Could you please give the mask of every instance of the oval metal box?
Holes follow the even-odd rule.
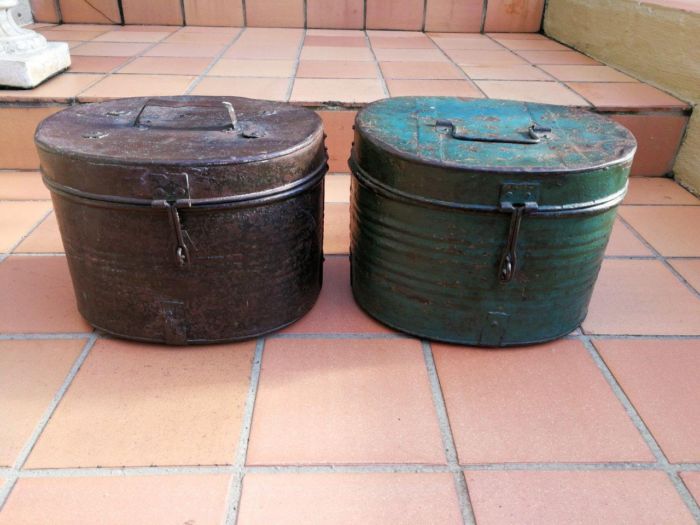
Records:
[[[548,341],[572,332],[585,316],[619,204],[624,196],[636,144],[631,132],[607,119],[581,109],[510,101],[445,98],[408,97],[383,100],[369,105],[358,114],[350,166],[353,172],[351,214],[351,279],[355,301],[373,317],[394,328],[430,339],[480,346],[508,346]]]
[[[232,97],[166,97],[125,99],[73,107],[50,116],[39,125],[35,138],[45,183],[50,188],[80,312],[95,327],[120,337],[179,345],[229,341],[253,337],[286,326],[304,315],[315,303],[322,283],[323,177],[327,169],[322,123],[315,112],[285,104]]]

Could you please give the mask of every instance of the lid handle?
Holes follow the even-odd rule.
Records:
[[[520,138],[470,135],[458,131],[453,122],[449,120],[436,120],[435,127],[438,132],[447,133],[453,138],[458,140],[467,141],[498,143],[523,144],[527,145],[540,143],[542,139],[547,137],[546,133],[552,132],[551,128],[541,126],[533,122],[524,132],[519,132],[526,136]]]
[[[140,109],[133,123],[133,127],[141,126],[141,118],[147,107],[158,107],[175,108],[194,107],[211,109],[217,107],[212,104],[194,101],[184,101],[161,99],[148,99]],[[239,131],[238,120],[232,103],[224,100],[222,103],[228,112],[231,122],[230,129],[228,125],[223,128],[235,131]]]

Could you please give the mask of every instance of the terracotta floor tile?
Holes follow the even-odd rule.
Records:
[[[54,213],[51,213],[25,240],[20,243],[14,251],[14,253],[62,253],[64,250],[60,235],[56,218]]]
[[[268,339],[265,347],[248,451],[247,465],[295,464],[418,463],[443,464],[445,458],[420,344],[418,340],[400,339],[371,340],[349,339]],[[280,446],[280,436],[284,436],[284,446]]]
[[[328,255],[341,254],[349,254],[350,234],[349,230],[350,224],[350,215],[349,204],[343,203],[333,203],[325,205],[324,232],[324,253]]]
[[[349,173],[348,159],[354,138],[354,132],[353,127],[355,118],[357,111],[319,111],[317,112],[322,119],[325,131],[328,135],[326,139],[326,146],[328,149],[329,161],[328,159],[330,173]]]
[[[215,34],[219,35],[222,34],[234,36],[241,32],[241,27],[232,27],[226,26],[220,27],[192,25],[188,25],[183,27],[175,27],[175,30],[180,33],[196,33]],[[247,31],[250,32],[255,28],[248,28]],[[127,27],[133,27],[132,25]]]
[[[345,61],[323,60],[301,60],[296,74],[297,78],[363,78],[374,79],[378,78],[378,69],[376,63],[367,61]]]
[[[479,35],[479,38],[464,38],[460,35],[456,35],[454,36],[437,36],[433,37],[433,41],[441,48],[444,50],[495,50],[502,51],[505,49],[502,45],[483,35]]]
[[[557,79],[563,81],[596,82],[637,82],[636,79],[607,66],[561,65],[542,65],[541,68]]]
[[[382,72],[385,78],[390,79],[464,79],[464,75],[455,65],[445,62],[380,62]]]
[[[250,60],[296,60],[299,53],[299,49],[297,45],[267,46],[262,45],[244,46],[236,44],[223,54],[223,58]]]
[[[628,192],[624,201],[624,205],[657,205],[661,204],[672,205],[700,205],[700,200],[681,186],[671,179],[658,177],[636,177],[630,179],[629,183]]]
[[[210,33],[206,32],[185,32],[179,31],[169,36],[163,41],[167,43],[220,44],[227,44],[233,40],[240,31],[240,29],[231,28],[231,31]]]
[[[246,10],[246,21],[249,26],[266,28],[271,27],[305,27],[304,3],[302,0],[293,0],[280,2],[279,0],[246,0],[245,8]]]
[[[322,103],[330,101],[336,101],[350,103],[367,103],[386,97],[378,79],[309,79],[297,78],[294,83],[290,101],[310,103]]]
[[[201,75],[212,62],[212,58],[182,57],[139,57],[134,60],[119,70],[119,73],[140,74],[192,75]]]
[[[421,61],[444,62],[448,61],[447,57],[438,49],[398,49],[385,48],[381,49],[374,49],[374,53],[378,61],[407,61],[412,62]]]
[[[462,65],[461,68],[471,79],[480,80],[552,80],[552,77],[540,69],[531,65],[516,64],[504,66],[470,66]]]
[[[684,483],[693,496],[696,502],[700,502],[700,472],[695,471],[691,472],[685,472],[679,473]]]
[[[373,36],[370,39],[371,44],[374,49],[433,49],[436,47],[432,40],[426,36],[396,37]]]
[[[403,96],[452,96],[463,97],[484,98],[481,92],[470,80],[427,80],[405,79],[388,79],[386,82],[392,97]]]
[[[540,462],[587,462],[654,461],[651,453],[581,342],[573,340],[561,340],[550,344],[505,350],[480,349],[438,344],[433,344],[437,368],[459,457],[461,463]]]
[[[71,56],[71,66],[69,71],[73,73],[108,73],[121,66],[128,61],[131,57],[111,57],[89,56]]]
[[[528,39],[533,40],[546,40],[549,38],[544,35],[539,33],[520,33],[514,32],[510,33],[494,32],[486,32],[485,34],[489,37],[500,42],[500,41],[515,40],[524,40]]]
[[[700,409],[700,378],[697,373],[700,368],[700,340],[595,340],[595,344],[609,368],[670,461],[675,462],[700,462]]]
[[[536,32],[540,30],[542,22],[545,0],[529,0],[526,2],[513,2],[509,0],[491,0],[487,6],[484,21],[484,31],[493,32]]]
[[[285,333],[340,333],[392,333],[392,330],[376,321],[363,312],[355,303],[350,286],[349,261],[347,257],[331,257],[326,258],[324,265],[324,283],[319,299],[311,311],[302,319],[284,330]]]
[[[700,259],[673,259],[668,261],[699,294],[700,292]]]
[[[631,176],[665,176],[671,174],[676,156],[685,132],[688,119],[686,115],[655,111],[640,113],[606,113],[609,118],[624,126],[631,131],[637,140],[638,145],[631,171]]]
[[[502,81],[482,80],[475,83],[491,98],[519,100],[530,102],[575,106],[589,106],[588,102],[564,86],[556,82],[520,81]]]
[[[176,348],[112,340],[100,340],[95,345],[27,460],[27,468],[42,468],[119,466],[218,465],[231,463],[236,452],[255,342],[227,345]],[[80,447],[75,446],[76,436],[80,436]]]
[[[424,9],[425,3],[420,0],[366,0],[366,27],[376,30],[390,29],[395,30],[420,31],[422,27],[424,18]]]
[[[690,525],[695,522],[665,473],[640,471],[534,472],[513,471],[509,472],[467,472],[467,483],[476,518],[480,525],[532,525],[566,523],[575,523],[579,525],[618,524],[653,525],[667,523]]]
[[[181,95],[185,93],[196,77],[192,75],[152,75],[130,74],[114,74],[107,77],[82,93],[79,98],[82,101],[92,101],[124,97],[169,96]]]
[[[3,104],[0,108],[0,125],[5,132],[0,133],[0,166],[11,169],[28,169],[35,170],[39,169],[39,160],[35,146],[32,139],[37,126],[43,119],[66,107],[59,105],[51,105],[31,106],[23,105],[14,107]]]
[[[191,57],[212,58],[221,52],[225,47],[221,44],[205,44],[183,43],[160,43],[146,52],[144,56],[186,57]]]
[[[307,0],[306,5],[306,27],[325,28],[362,28],[364,25],[364,0]]]
[[[106,29],[101,31],[65,31],[58,29],[52,29],[39,32],[49,41],[64,41],[68,40],[75,41],[75,40],[82,41],[90,41],[97,38],[105,33]]]
[[[94,56],[129,57],[138,55],[145,51],[152,44],[148,43],[123,43],[101,42],[89,42],[76,49],[72,50],[71,55]]]
[[[0,419],[10,424],[0,425],[0,466],[11,467],[34,430],[85,344],[85,340],[10,340],[0,342]]]
[[[63,23],[55,27],[60,27],[60,30],[65,31],[99,31],[103,32],[119,28],[123,26],[113,24],[102,24],[80,23]]]
[[[531,63],[539,65],[601,65],[596,60],[575,51],[541,51],[535,50],[533,51],[523,50],[516,53]]]
[[[358,36],[364,38],[365,34],[364,30],[358,29],[328,29],[310,28],[306,30],[306,35],[313,36],[329,36],[333,37],[342,36]]]
[[[652,86],[637,82],[630,83],[610,82],[566,82],[570,87],[589,101],[596,107],[608,110],[617,109],[664,108],[687,108],[688,104]]]
[[[700,335],[700,302],[661,262],[653,260],[605,260],[591,300],[587,319],[583,322],[584,331],[591,334],[666,335]]]
[[[371,38],[376,37],[393,37],[397,38],[418,37],[424,36],[423,32],[419,30],[400,30],[372,29],[368,29],[364,32]]]
[[[0,253],[4,252],[8,252],[41,221],[46,214],[51,210],[51,205],[49,201],[34,201],[30,202],[12,201],[0,202]]]
[[[42,181],[40,172],[36,171],[0,171],[0,200],[46,200],[50,199],[50,193]]]
[[[456,63],[462,66],[498,66],[523,65],[528,65],[526,61],[510,51],[506,50],[464,50],[460,49],[447,51],[448,56]]]
[[[85,332],[93,330],[79,314],[75,305],[74,293],[65,258],[60,256],[39,257],[35,256],[11,256],[0,263],[0,289],[4,291],[0,299],[0,333],[26,333]]]
[[[344,175],[334,174],[326,177],[325,180],[325,199],[326,203],[345,203],[349,202],[350,194],[350,183],[351,175]]]
[[[159,475],[137,476],[36,478],[22,479],[18,481],[0,515],[0,524],[9,525],[49,523],[53,525],[70,525],[94,523],[109,525],[161,523],[202,524],[222,523],[226,517],[227,494],[229,475]]]
[[[244,480],[238,521],[238,525],[277,524],[303,524],[307,525],[344,524],[384,525],[389,523],[410,525],[441,524],[458,524],[462,522],[453,480],[450,475],[443,473],[299,473],[259,474],[247,474]]]
[[[446,31],[480,32],[483,12],[485,4],[479,0],[433,0],[426,3],[426,11],[424,29],[427,31],[433,30]]]
[[[499,42],[504,46],[513,50],[527,50],[550,51],[571,51],[572,49],[555,41],[547,39],[503,39]]]
[[[653,256],[652,251],[647,248],[629,229],[625,224],[617,220],[614,224],[610,240],[605,253],[608,256]]]
[[[84,90],[104,77],[103,75],[93,74],[70,74],[66,73],[55,77],[47,81],[38,87],[30,90],[0,90],[0,100],[7,102],[27,100],[50,102],[65,102],[71,100]]]
[[[694,206],[627,206],[620,209],[620,215],[656,249],[662,256],[670,256],[687,257],[700,256],[700,238],[698,234],[698,226],[700,222],[700,207]]]
[[[307,34],[304,40],[304,46],[338,47],[367,47],[368,45],[367,39],[362,35],[339,35],[335,36],[321,35]]]
[[[291,78],[294,74],[295,62],[291,60],[250,60],[220,59],[206,75],[211,76],[254,77],[285,78]]]
[[[98,36],[93,40],[96,42],[117,42],[140,43],[152,43],[159,42],[172,34],[168,32],[146,31],[123,31],[117,30],[115,31],[109,31]]]
[[[193,95],[228,96],[237,96],[270,100],[285,101],[287,98],[287,93],[290,81],[289,79],[270,78],[216,77],[206,77],[190,92]]]
[[[352,60],[357,61],[373,61],[373,56],[369,48],[351,47],[330,47],[308,46],[304,46],[300,55],[300,60],[341,60],[348,61]]]

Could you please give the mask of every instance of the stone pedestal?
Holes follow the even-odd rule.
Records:
[[[70,55],[68,45],[64,43],[50,43],[41,35],[33,31],[18,27],[9,10],[17,5],[17,0],[0,0],[0,86],[27,88],[35,87],[45,80],[70,66]]]

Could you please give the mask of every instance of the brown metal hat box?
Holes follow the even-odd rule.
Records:
[[[40,123],[35,136],[45,183],[50,188],[80,312],[94,326],[113,335],[145,341],[186,344],[228,341],[252,337],[286,326],[303,316],[315,303],[322,283],[323,177],[327,169],[322,123],[313,111],[285,104],[232,97],[165,97],[124,99],[89,105],[77,105],[53,115]]]

